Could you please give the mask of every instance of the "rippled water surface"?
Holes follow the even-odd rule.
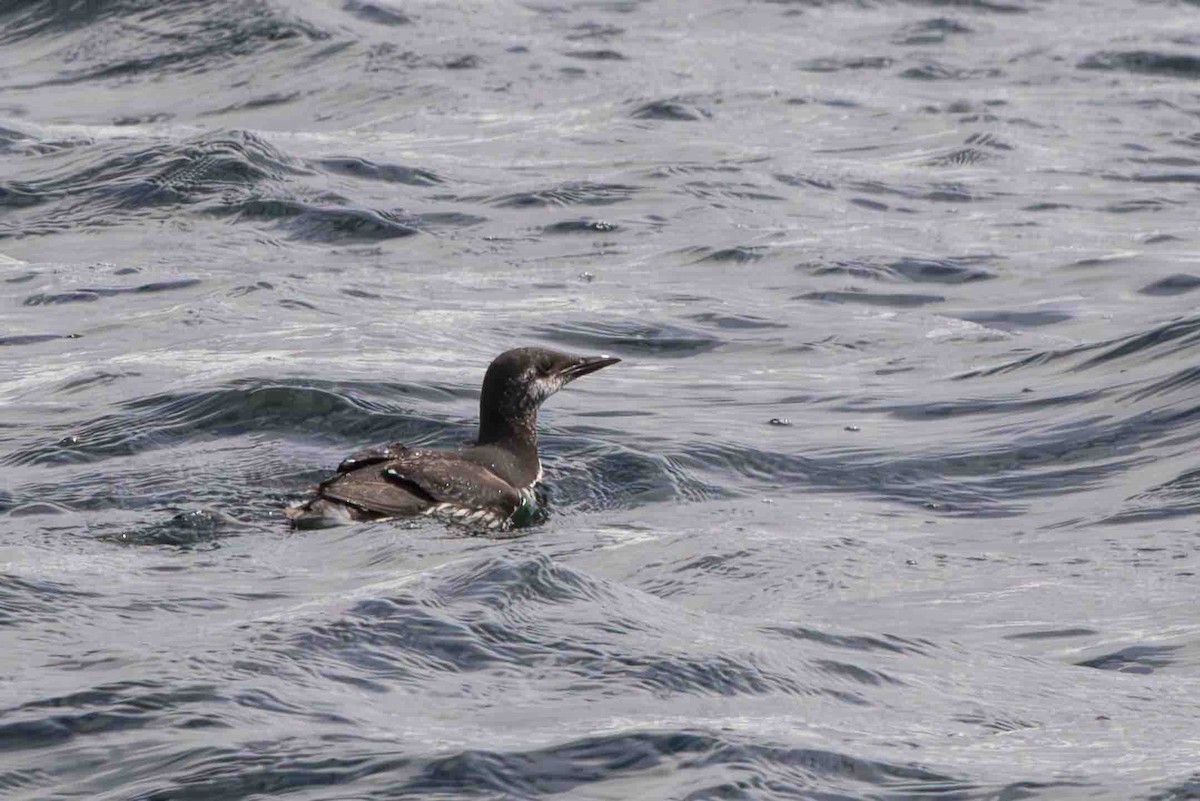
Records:
[[[0,788],[3,798],[141,800],[483,798],[661,799],[1200,798],[1200,607],[1197,600],[1200,406],[1200,10],[1194,2],[991,0],[883,2],[468,2],[377,0],[21,0],[0,4]],[[549,518],[513,539],[474,538],[428,521],[291,532],[280,512],[352,450],[386,440],[449,447],[473,436],[480,376],[494,354],[525,343],[624,359],[549,401],[540,420]]]

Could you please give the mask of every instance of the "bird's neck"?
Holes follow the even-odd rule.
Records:
[[[537,441],[535,418],[518,421],[482,418],[479,439],[474,451],[491,470],[517,488],[529,487],[540,479],[541,471]]]
[[[530,416],[516,419],[496,414],[481,413],[478,445],[483,446],[492,445],[504,447],[519,455],[530,453],[536,458],[537,452],[536,413]]]

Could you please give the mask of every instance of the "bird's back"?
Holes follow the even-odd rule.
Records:
[[[357,520],[431,515],[498,528],[523,502],[522,492],[475,458],[473,453],[408,448],[399,444],[358,452],[343,461],[336,474],[320,484],[315,498],[302,506],[289,511],[289,517],[299,525],[317,525],[349,517]]]

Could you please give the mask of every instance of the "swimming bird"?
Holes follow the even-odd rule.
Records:
[[[611,356],[578,356],[536,347],[522,347],[501,354],[489,365],[482,384],[478,440],[472,445],[453,451],[408,447],[400,443],[358,451],[341,462],[335,474],[318,484],[314,497],[284,511],[296,527],[312,527],[346,522],[426,515],[485,529],[502,529],[529,521],[534,508],[534,485],[543,477],[537,444],[537,411],[543,402],[569,382],[621,361]]]

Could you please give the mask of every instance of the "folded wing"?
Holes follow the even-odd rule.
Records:
[[[457,454],[392,445],[355,453],[340,465],[337,474],[321,484],[318,491],[319,497],[344,503],[370,513],[387,516],[408,516],[424,514],[432,510],[482,510],[503,519],[507,518],[521,505],[521,496],[517,490],[483,465],[465,459]]]

